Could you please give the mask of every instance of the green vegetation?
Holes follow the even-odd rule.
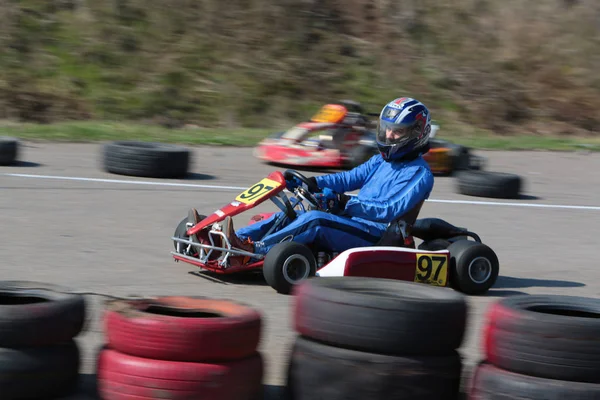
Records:
[[[98,122],[85,121],[81,122],[64,122],[45,125],[26,123],[0,125],[0,132],[5,135],[19,137],[25,139],[37,141],[41,140],[79,142],[109,141],[116,140],[131,140],[154,141],[199,145],[254,146],[263,138],[272,133],[273,130],[258,128],[225,129],[189,127],[185,128],[168,128],[156,125],[150,125],[116,122]],[[440,130],[439,137],[445,138],[451,137],[454,142],[481,149],[512,150],[579,150],[600,151],[600,137],[591,137],[587,138],[521,135],[508,137],[482,134],[476,136],[454,135],[447,135]]]
[[[593,0],[542,0],[530,3],[519,0],[424,0],[417,2],[350,0],[312,0],[292,3],[281,0],[82,0],[21,0],[0,2],[0,119],[20,122],[0,127],[2,133],[31,138],[87,140],[128,138],[222,144],[251,144],[266,134],[309,117],[322,103],[347,98],[361,101],[370,111],[378,111],[384,103],[400,95],[412,95],[427,103],[442,126],[441,137],[488,147],[572,148],[577,141],[597,146],[600,117],[600,32],[597,28],[600,2]],[[203,129],[181,129],[190,123]],[[96,121],[129,121],[121,123],[102,123]]]

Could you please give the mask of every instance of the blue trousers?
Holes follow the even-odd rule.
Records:
[[[291,241],[307,244],[318,243],[319,246],[332,252],[340,252],[357,247],[371,246],[379,240],[388,226],[383,223],[375,223],[351,217],[338,216],[320,211],[297,211],[300,215],[291,223],[287,218],[278,230],[263,238],[263,236],[273,225],[282,212],[277,212],[269,218],[241,228],[235,233],[242,239],[251,238],[255,243],[255,252],[259,254],[267,254],[272,247],[283,240],[290,241],[288,237],[292,237]]]

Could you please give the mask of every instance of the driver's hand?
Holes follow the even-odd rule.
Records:
[[[292,191],[297,188],[301,186],[302,186],[303,183],[297,177],[293,177],[289,180],[286,180],[286,189],[289,189],[287,190]]]
[[[337,195],[332,189],[325,187],[321,193],[316,193],[314,194],[316,198],[319,203],[319,205],[322,209],[327,210],[334,209],[338,201]]]

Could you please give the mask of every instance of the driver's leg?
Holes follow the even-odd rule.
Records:
[[[301,215],[287,226],[254,243],[254,252],[262,254],[266,254],[275,245],[285,239],[301,243],[307,244],[317,242],[322,246],[336,252],[341,252],[351,248],[367,246],[371,246],[378,241],[385,230],[387,224],[363,224],[356,220],[318,211],[311,211]]]
[[[269,231],[276,221],[282,214],[284,213],[280,211],[275,213],[268,218],[240,228],[235,232],[240,239],[244,240],[249,238],[253,241],[259,240]]]

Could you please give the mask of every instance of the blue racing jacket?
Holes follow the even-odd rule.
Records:
[[[338,193],[342,193],[359,189],[358,195],[350,198],[346,205],[345,214],[357,219],[386,224],[407,212],[420,202],[428,198],[433,188],[434,177],[427,163],[421,156],[409,161],[386,162],[379,153],[362,164],[349,171],[315,177],[318,186],[322,188],[327,187]]]

